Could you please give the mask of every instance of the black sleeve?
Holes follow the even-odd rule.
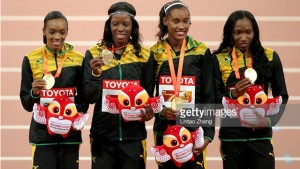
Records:
[[[215,103],[220,104],[222,103],[222,98],[226,95],[226,91],[225,86],[222,79],[222,74],[220,70],[219,63],[219,62],[216,56],[214,54],[212,57],[212,61],[214,76],[214,87],[215,99]],[[221,106],[220,108],[222,108]]]
[[[101,88],[102,76],[98,77],[93,76],[92,74],[92,70],[90,66],[90,60],[94,59],[93,58],[91,53],[88,49],[85,54],[85,57],[83,63],[83,76],[84,82],[83,86],[84,90],[84,98],[86,101],[86,102],[91,104],[95,103],[99,99],[101,92]]]
[[[155,62],[153,53],[151,50],[150,55],[150,56],[147,62],[144,63],[143,70],[143,74],[141,82],[141,86],[147,91],[150,97],[153,97],[154,93],[155,79],[155,70],[156,62]]]
[[[288,101],[289,96],[287,91],[284,74],[282,64],[278,54],[274,51],[273,55],[272,66],[272,74],[271,83],[272,93],[273,97],[280,96],[282,97],[282,104],[280,107],[279,113],[274,115],[270,116],[269,117],[271,121],[272,126],[274,126],[277,124],[281,117],[285,109],[285,107]]]
[[[203,57],[202,68],[203,75],[201,81],[202,82],[201,93],[203,93],[202,98],[203,99],[201,99],[203,103],[200,104],[206,104],[206,107],[210,109],[212,109],[214,108],[213,104],[215,103],[214,84],[214,79],[212,63],[212,58],[211,54],[210,49],[207,49]],[[204,133],[204,137],[210,140],[211,142],[214,138],[215,132],[215,116],[213,115],[208,116],[210,117],[205,117],[206,120],[212,121],[212,125],[211,123],[210,127],[203,127]]]
[[[84,97],[83,80],[83,63],[85,62],[82,62],[82,65],[79,70],[79,75],[77,77],[76,81],[76,85],[77,95],[75,97],[75,101],[78,112],[81,112],[86,113],[88,109],[89,105],[89,104]]]
[[[28,57],[26,55],[23,59],[22,64],[21,75],[21,79],[20,96],[21,102],[23,106],[26,111],[30,112],[34,109],[33,108],[34,103],[38,103],[40,102],[40,98],[39,97],[35,98],[32,97],[31,94],[33,78],[32,72]]]
[[[204,95],[201,95],[202,99],[202,103],[206,103],[211,104],[215,103],[214,84],[214,77],[213,73],[212,60],[211,53],[209,49],[207,49],[203,57],[203,61],[201,65],[202,72],[201,87],[202,85],[201,92]]]

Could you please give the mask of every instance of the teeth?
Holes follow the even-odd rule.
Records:
[[[54,45],[59,45],[61,43],[59,42],[53,42]]]
[[[120,38],[124,38],[126,36],[124,35],[118,35],[115,37]]]

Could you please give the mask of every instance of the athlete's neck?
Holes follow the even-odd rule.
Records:
[[[183,39],[178,41],[177,40],[172,38],[168,38],[167,40],[169,44],[175,52],[176,52],[180,51],[182,43],[183,43]]]
[[[62,53],[62,49],[59,50],[59,51],[51,49],[46,45],[45,49],[46,47],[46,50],[50,53],[54,53],[52,54],[56,53],[57,54],[58,53]]]

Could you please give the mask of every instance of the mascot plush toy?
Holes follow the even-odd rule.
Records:
[[[176,125],[172,126],[168,126],[168,127],[164,133],[163,138],[163,145],[159,146],[155,146],[151,147],[151,150],[155,157],[158,162],[165,162],[169,160],[172,160],[177,167],[181,167],[183,163],[184,163],[190,160],[193,161],[194,159],[193,151],[193,147],[199,148],[203,146],[204,142],[204,136],[203,129],[200,127],[196,130],[193,132],[191,132],[184,127],[183,127],[179,125]]]
[[[78,113],[75,105],[73,101],[69,98],[65,96],[61,96],[54,98],[52,102],[47,106],[49,107],[44,107],[40,105],[37,103],[34,104],[33,111],[33,117],[36,122],[47,125],[48,132],[50,135],[57,134],[62,135],[63,139],[67,137],[72,127],[77,130],[81,130],[84,126],[84,125],[88,118],[88,114],[82,114]]]
[[[144,105],[149,104],[152,108],[154,112],[154,113],[158,113],[162,110],[162,106],[164,101],[163,96],[159,96],[154,98],[150,98],[148,94],[144,88],[138,85],[128,85],[128,86],[121,90],[121,92],[117,97],[113,97],[109,95],[106,96],[105,105],[107,106],[108,112],[113,114],[117,114],[121,113],[122,117],[125,122],[132,121],[141,121],[141,118],[138,116],[141,114],[141,110],[145,111]]]
[[[246,121],[254,121],[257,119],[257,115],[254,113],[256,112],[262,116],[267,116],[276,114],[279,112],[279,108],[282,103],[282,97],[278,96],[274,98],[268,98],[267,96],[261,88],[261,87],[256,85],[252,85],[246,90],[245,94],[239,97],[235,100],[233,100],[225,96],[223,98],[222,103],[224,108],[229,111],[236,112],[240,121],[242,124]]]

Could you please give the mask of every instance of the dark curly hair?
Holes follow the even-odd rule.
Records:
[[[231,50],[234,45],[233,37],[233,33],[234,27],[237,21],[241,19],[246,18],[250,20],[252,24],[254,33],[254,36],[251,44],[250,45],[249,50],[251,51],[253,59],[253,67],[257,72],[258,76],[256,84],[257,83],[261,83],[270,78],[272,74],[270,65],[267,58],[260,40],[259,28],[256,20],[254,16],[251,12],[243,10],[237,10],[230,14],[224,26],[223,31],[223,39],[218,49],[213,52],[212,54],[216,54],[220,53],[225,49],[229,47]]]

